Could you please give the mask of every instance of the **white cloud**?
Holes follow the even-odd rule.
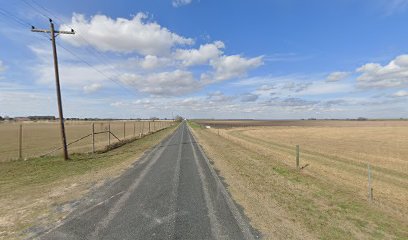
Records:
[[[257,67],[261,66],[263,63],[263,57],[261,56],[248,59],[244,58],[239,55],[232,55],[228,56],[222,56],[216,59],[210,60],[210,64],[214,69],[215,71],[212,77],[206,74],[201,77],[207,82],[212,82],[219,81],[245,76],[248,71]]]
[[[66,87],[75,88],[82,88],[82,90],[85,90],[84,86],[89,86],[95,84],[100,84],[105,83],[109,81],[106,77],[93,69],[86,66],[75,64],[70,64],[66,63],[64,64],[60,64],[59,68],[60,74],[60,80],[62,85]],[[37,83],[44,84],[54,83],[54,70],[52,65],[40,64],[36,66]],[[109,66],[100,65],[94,67],[108,76],[112,76],[111,70]]]
[[[305,88],[300,91],[299,90],[299,95],[304,95],[302,96],[309,95],[323,95],[327,94],[344,93],[352,92],[354,90],[352,85],[350,84],[336,83],[325,84],[320,82],[313,82],[313,83],[309,85]]]
[[[97,91],[101,89],[102,88],[102,84],[96,83],[92,83],[94,84],[87,85],[83,87],[84,92],[87,93],[92,93]]]
[[[223,93],[220,91],[215,91],[217,92],[208,93],[207,96],[207,100],[211,102],[226,102],[231,100],[235,98],[232,96],[228,96]]]
[[[175,59],[180,60],[181,60],[183,65],[187,66],[207,64],[209,60],[217,58],[223,53],[221,49],[225,47],[224,43],[220,41],[215,41],[214,43],[202,45],[197,49],[177,49],[174,54]]]
[[[153,55],[146,55],[140,63],[140,65],[143,69],[148,70],[149,70],[155,69],[171,65],[171,59],[158,57]]]
[[[383,88],[381,87],[399,87],[408,85],[408,55],[400,55],[386,65],[383,66],[377,63],[369,63],[362,66],[355,71],[362,73],[357,79],[359,86],[364,87]]]
[[[241,101],[244,102],[255,102],[259,97],[259,95],[251,93],[247,93],[249,94],[245,94],[241,97]]]
[[[408,91],[403,90],[399,90],[401,91],[398,91],[391,96],[395,97],[408,97]]]
[[[173,7],[178,7],[190,4],[192,1],[193,0],[172,0],[172,3]]]
[[[176,70],[171,72],[166,72],[154,73],[146,75],[132,74],[126,74],[122,75],[121,80],[124,83],[133,87],[137,90],[146,93],[154,95],[165,96],[177,96],[183,94],[190,93],[197,90],[201,88],[202,86],[199,81],[195,80],[193,75],[191,72],[179,70]]]
[[[147,21],[147,15],[143,13],[139,13],[131,19],[120,18],[114,19],[104,15],[93,15],[90,19],[86,19],[84,15],[74,13],[72,18],[71,23],[61,26],[62,29],[68,29],[72,28],[79,32],[82,37],[78,37],[78,35],[61,36],[63,40],[77,46],[84,46],[90,44],[98,49],[102,51],[109,51],[125,53],[136,52],[143,55],[168,55],[173,47],[179,45],[190,45],[194,43],[192,39],[183,37],[154,22]]]
[[[334,72],[330,74],[329,74],[326,79],[327,82],[336,82],[344,79],[348,77],[351,74],[348,72]]]

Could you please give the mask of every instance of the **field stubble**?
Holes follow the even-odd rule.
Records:
[[[49,152],[60,147],[61,143],[59,124],[58,122],[25,122],[21,123],[15,122],[0,123],[0,162],[18,159],[19,143],[19,127],[22,123],[23,130],[22,151],[23,159],[28,158],[36,157]],[[110,121],[110,128],[112,133],[122,141],[125,133],[125,138],[129,139],[133,137],[138,137],[140,133],[147,134],[149,131],[149,123],[146,121]],[[67,140],[68,144],[80,138],[92,133],[92,121],[65,121]],[[92,138],[88,137],[78,142],[73,144],[68,147],[69,152],[80,153],[88,152],[92,151]],[[108,145],[108,133],[95,134],[95,146],[96,150],[100,150],[104,148]],[[108,131],[108,122],[104,121],[94,121],[95,133]],[[170,125],[170,121],[154,122],[150,122],[150,130],[155,131],[163,127]],[[119,141],[111,134],[111,145]],[[58,150],[55,154],[61,153]]]
[[[321,122],[321,126],[316,126],[314,121],[311,125],[304,121],[300,121],[293,124],[274,126],[238,127],[226,129],[205,129],[195,128],[195,132],[206,151],[214,161],[215,166],[225,178],[233,197],[242,205],[254,225],[265,233],[266,237],[309,239],[317,238],[328,239],[347,239],[351,238],[364,239],[379,238],[383,239],[408,238],[408,164],[408,122],[377,121],[364,123],[340,122],[336,125],[332,122]],[[367,184],[367,162],[371,165],[373,173],[374,200],[370,205],[367,200],[368,191]],[[300,145],[301,153],[301,165],[310,164],[300,172],[295,169],[295,145]]]

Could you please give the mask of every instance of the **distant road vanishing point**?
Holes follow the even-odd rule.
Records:
[[[210,163],[185,122],[182,122],[176,131],[164,140],[114,182],[108,186],[102,188],[103,201],[86,209],[75,212],[61,225],[40,237],[40,239],[235,239],[254,239],[255,235],[252,229],[227,192]]]

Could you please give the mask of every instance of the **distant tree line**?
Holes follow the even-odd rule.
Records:
[[[58,120],[59,119],[54,116],[37,116],[19,117],[15,117],[3,116],[5,117],[0,116],[0,121],[39,121],[43,120],[48,121]],[[157,117],[151,117],[146,119],[140,118],[120,119],[116,118],[65,118],[65,120],[72,121],[105,121],[126,120],[139,120],[137,121],[144,120],[149,120],[153,121],[164,120],[168,120],[170,119],[166,118],[161,119]]]

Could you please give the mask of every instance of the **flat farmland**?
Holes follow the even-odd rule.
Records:
[[[23,159],[39,156],[54,150],[61,146],[61,142],[59,126],[58,122],[55,121],[51,122],[6,122],[0,123],[0,161],[7,161],[17,159],[19,152],[19,130],[21,124],[22,126],[22,155]],[[103,149],[108,145],[109,137],[107,132],[110,124],[110,129],[113,135],[110,138],[111,144],[119,141],[118,139],[122,140],[140,136],[140,134],[147,134],[149,131],[149,123],[151,132],[170,126],[172,122],[168,121],[157,121],[153,122],[143,121],[113,121],[109,122],[103,121],[94,121],[95,134],[95,147],[97,151]],[[68,144],[92,133],[92,121],[65,121],[67,140]],[[89,136],[79,141],[69,145],[68,150],[72,153],[80,153],[92,151],[92,137]],[[62,153],[57,150],[53,155]]]
[[[225,179],[235,200],[243,206],[254,225],[262,231],[273,236],[303,239],[307,238],[346,239],[408,239],[408,152],[408,121],[196,121],[200,124],[213,126],[209,129],[194,127],[199,140]],[[372,172],[372,183],[374,198],[372,202],[368,202],[368,163]],[[300,145],[300,166],[308,165],[302,170],[296,170],[296,145]]]

